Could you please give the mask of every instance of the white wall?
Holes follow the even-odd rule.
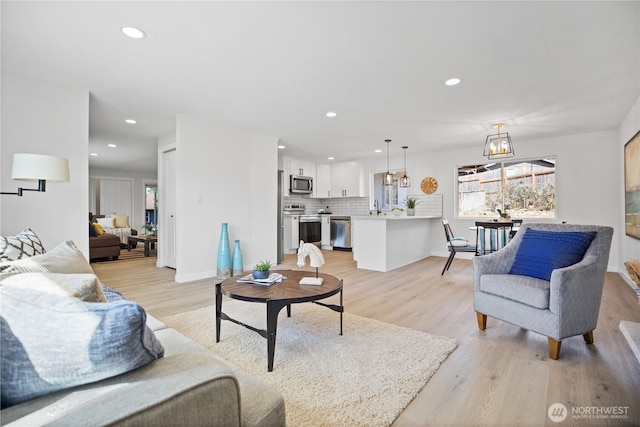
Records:
[[[526,141],[517,139],[517,134],[512,135],[517,158],[523,159],[556,155],[557,159],[556,191],[557,199],[557,221],[566,220],[571,223],[614,226],[614,235],[609,264],[611,270],[617,270],[619,252],[618,243],[621,237],[620,220],[623,210],[623,203],[619,189],[622,185],[622,179],[619,173],[619,150],[606,150],[602,147],[618,147],[617,131],[605,131]],[[479,141],[477,146],[452,150],[413,154],[407,157],[407,171],[413,182],[408,194],[421,194],[420,183],[424,177],[433,176],[438,180],[437,194],[443,194],[443,217],[449,220],[455,234],[475,241],[475,232],[469,229],[476,221],[469,219],[456,219],[456,197],[457,165],[482,163],[487,161],[482,155],[484,141]],[[431,233],[434,237],[431,250],[433,255],[448,256],[441,221],[433,221]],[[386,158],[368,162],[368,172],[386,170]],[[390,160],[392,170],[396,164],[402,166],[402,159],[400,155]]]
[[[157,184],[157,174],[150,172],[131,171],[99,168],[89,168],[89,176],[99,178],[121,178],[133,180],[133,213],[130,219],[130,226],[140,232],[145,222],[145,184]],[[110,213],[100,212],[108,216]]]
[[[218,124],[210,118],[191,115],[179,115],[177,119],[176,143],[177,147],[177,199],[176,218],[178,255],[176,281],[182,282],[215,276],[219,237],[222,223],[228,223],[230,246],[233,251],[234,240],[240,240],[245,267],[249,268],[260,260],[267,258],[273,261],[277,260],[277,138],[255,135],[248,131]],[[195,203],[197,196],[201,203]]]
[[[629,285],[635,286],[629,276],[623,263],[632,259],[640,260],[640,240],[626,235],[624,233],[624,146],[636,133],[640,131],[640,97],[639,97],[623,121],[618,129],[619,166],[621,184],[619,190],[622,206],[619,225],[620,235],[619,246],[620,256],[618,260],[618,270]],[[640,165],[635,165],[637,169]]]
[[[240,239],[246,268],[264,258],[277,259],[276,205],[277,201],[277,139],[213,123],[210,118],[183,115],[177,121],[178,170],[177,243],[179,253],[176,280],[183,281],[215,276],[218,239],[222,222],[228,222],[232,249],[234,239]],[[10,180],[12,157],[15,152],[30,152],[63,156],[69,158],[71,183],[49,184],[45,193],[26,192],[23,197],[3,195],[0,199],[0,234],[12,235],[30,225],[41,238],[47,249],[69,238],[88,256],[87,208],[88,204],[88,123],[89,93],[3,72],[2,77],[2,125],[0,145],[0,189],[13,192],[22,183]],[[640,240],[624,236],[623,146],[640,128],[640,98],[632,108],[617,130],[562,136],[540,140],[522,141],[512,134],[518,158],[558,155],[558,220],[615,226],[610,265],[626,276],[623,262],[632,258],[640,259]],[[484,162],[481,140],[476,146],[434,153],[408,154],[407,168],[413,182],[410,193],[420,193],[419,183],[425,176],[435,176],[439,183],[438,193],[444,194],[444,213],[458,234],[475,237],[468,228],[474,221],[455,219],[455,196],[456,164]],[[434,220],[432,235],[436,237],[431,250],[434,255],[447,255],[441,224]],[[386,171],[386,155],[367,163],[367,171]],[[402,154],[400,149],[391,159],[392,169],[402,168]],[[194,204],[195,194],[201,194],[201,204]],[[611,152],[602,147],[617,147]]]
[[[2,124],[0,148],[1,157],[0,188],[6,192],[13,192],[20,186],[27,188],[36,188],[38,184],[11,180],[11,174],[13,154],[23,152],[61,156],[69,159],[70,183],[48,183],[45,193],[25,192],[23,197],[4,195],[0,196],[0,235],[13,235],[30,226],[41,239],[46,249],[51,249],[62,241],[72,240],[88,259],[88,128],[89,92],[67,88],[3,71],[1,79],[2,87],[2,101],[1,112]]]

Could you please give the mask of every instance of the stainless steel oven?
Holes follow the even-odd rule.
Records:
[[[307,243],[311,243],[315,245],[320,248],[321,246],[321,217],[318,215],[301,215],[299,221],[299,239]]]

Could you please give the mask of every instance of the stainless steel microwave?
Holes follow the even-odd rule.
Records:
[[[313,191],[313,177],[294,175],[290,175],[290,194],[311,194]]]

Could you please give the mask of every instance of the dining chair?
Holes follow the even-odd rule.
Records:
[[[444,275],[444,272],[448,270],[457,252],[473,252],[475,255],[477,252],[477,247],[473,244],[469,244],[468,240],[464,238],[459,237],[455,237],[449,224],[448,220],[444,219],[442,221],[447,242],[447,246],[450,253],[442,272],[441,275]]]
[[[509,242],[514,222],[510,221],[479,221],[475,223],[477,232],[476,243],[478,250],[478,255],[483,255],[497,251],[506,245]]]

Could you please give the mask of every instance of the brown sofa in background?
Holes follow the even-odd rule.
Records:
[[[120,239],[116,235],[106,233],[93,237],[89,237],[89,248],[90,260],[112,257],[114,261],[117,260],[120,254],[121,247],[120,246]]]
[[[89,248],[90,260],[113,257],[113,260],[117,260],[120,254],[120,250],[127,246],[122,244],[119,237],[116,235],[108,233],[104,233],[96,237],[90,236],[89,239]],[[96,215],[89,211],[89,219],[91,223],[96,223],[98,218],[104,218],[106,215]],[[131,235],[137,235],[137,230],[131,229],[130,231]],[[134,241],[131,246],[134,248],[138,245]]]

